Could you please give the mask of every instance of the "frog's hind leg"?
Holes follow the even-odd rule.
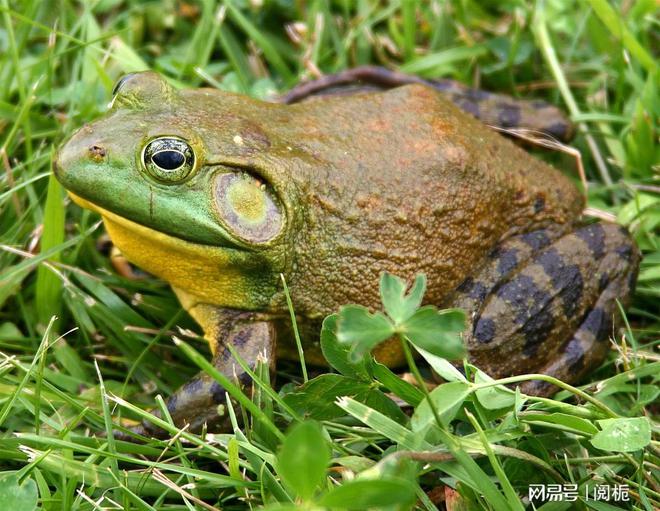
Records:
[[[470,319],[466,337],[472,363],[496,378],[523,373],[542,373],[551,375],[570,383],[577,381],[603,360],[608,350],[607,340],[613,329],[618,312],[617,299],[625,307],[633,290],[639,262],[639,253],[627,230],[614,224],[598,223],[578,228],[569,234],[555,235],[548,231],[536,231],[509,239],[496,248],[473,277],[467,279],[450,299],[450,304],[468,310]],[[523,392],[538,395],[549,395],[556,389],[539,381],[530,381],[521,386]]]
[[[274,367],[275,331],[271,322],[256,320],[243,313],[228,314],[224,311],[217,311],[213,328],[206,332],[207,336],[211,335],[216,343],[212,363],[217,370],[246,391],[250,389],[251,378],[242,368],[226,346],[231,345],[236,353],[254,370],[259,359]],[[167,409],[175,425],[180,428],[187,426],[189,431],[198,432],[206,425],[210,431],[226,430],[229,424],[226,408],[227,392],[219,383],[205,372],[200,372],[197,376],[181,387],[166,400]],[[141,426],[132,429],[134,433],[150,436],[165,437],[167,433],[150,422],[145,420]],[[161,417],[160,411],[156,410],[152,414]]]

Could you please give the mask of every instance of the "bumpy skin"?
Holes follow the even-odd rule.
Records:
[[[154,72],[131,75],[121,82],[109,114],[79,130],[62,148],[56,162],[56,175],[78,203],[101,213],[113,242],[133,262],[170,283],[184,306],[202,326],[215,354],[214,364],[228,375],[242,376],[222,345],[236,344],[252,364],[262,346],[269,354],[279,336],[278,351],[286,355],[292,343],[287,330],[287,311],[279,275],[286,277],[312,361],[320,320],[346,302],[378,308],[378,278],[385,270],[409,279],[421,271],[428,275],[427,303],[465,306],[472,320],[466,338],[473,360],[494,376],[523,372],[546,371],[574,381],[603,358],[618,298],[625,303],[633,286],[639,255],[627,232],[614,225],[576,226],[584,201],[570,180],[466,114],[430,87],[415,83],[387,91],[327,97],[293,105],[266,103],[235,94],[205,89],[175,91]],[[182,182],[163,184],[148,174],[142,162],[142,149],[154,138],[166,135],[188,141],[196,156],[195,169]],[[199,379],[172,398],[170,405],[176,423],[216,420],[208,398],[208,386]],[[392,366],[403,362],[396,344],[386,343],[375,355]],[[228,196],[222,184],[233,180],[258,184]],[[243,323],[258,325],[242,336],[226,325],[238,315]],[[246,214],[245,218],[228,215],[228,200]],[[220,391],[214,389],[212,403],[225,401]],[[547,393],[549,389],[529,385],[529,392]]]
[[[290,104],[329,94],[353,94],[359,91],[385,90],[408,84],[422,84],[433,88],[464,111],[472,114],[486,124],[503,129],[514,128],[522,128],[546,134],[565,142],[570,141],[574,134],[574,126],[559,109],[543,101],[535,100],[530,101],[515,99],[505,95],[492,93],[477,89],[473,89],[453,80],[426,79],[376,66],[360,66],[298,85],[282,97],[281,101]]]

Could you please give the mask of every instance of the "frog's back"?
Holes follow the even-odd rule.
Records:
[[[308,228],[299,229],[295,264],[300,277],[315,292],[307,297],[311,308],[319,308],[322,314],[348,301],[376,305],[378,273],[387,270],[409,278],[422,270],[429,278],[428,301],[439,303],[501,239],[549,225],[568,226],[580,214],[584,201],[572,182],[555,169],[532,156],[459,109],[431,89],[421,85],[410,85],[382,93],[371,93],[345,98],[329,98],[279,109],[279,133],[294,146],[287,149],[306,156],[290,167],[290,175],[305,195],[300,202],[307,205],[305,219]],[[330,303],[319,304],[318,296],[330,296]]]

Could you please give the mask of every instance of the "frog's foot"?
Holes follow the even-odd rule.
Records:
[[[191,432],[199,432],[205,427],[210,431],[227,430],[230,424],[226,408],[227,404],[227,392],[217,381],[204,372],[200,372],[196,377],[184,385],[166,400],[167,409],[175,426]],[[226,345],[231,344],[236,352],[253,371],[258,360],[268,361],[272,368],[275,344],[275,332],[271,323],[264,321],[234,323],[223,337],[222,344],[218,346],[212,362],[216,369],[242,388],[244,392],[249,391],[252,380],[233,356]],[[130,429],[134,433],[145,436],[166,437],[170,434],[145,419],[141,425]],[[160,411],[154,410],[153,415],[161,417]],[[129,436],[121,434],[122,439]]]
[[[451,304],[468,310],[470,320],[466,338],[472,362],[495,378],[524,373],[544,373],[570,383],[576,382],[602,361],[608,350],[607,340],[613,331],[618,312],[617,301],[626,306],[634,287],[640,257],[636,246],[625,228],[613,224],[597,223],[577,228],[573,232],[558,236],[546,230],[536,231],[509,239],[496,248],[475,275],[464,282],[451,299]],[[535,395],[551,395],[556,388],[539,381],[531,381],[522,385],[521,391]]]

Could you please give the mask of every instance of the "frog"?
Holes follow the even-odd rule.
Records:
[[[253,386],[249,370],[264,362],[273,370],[277,359],[298,357],[283,280],[287,284],[307,364],[324,364],[318,337],[323,319],[346,304],[361,304],[373,311],[380,308],[379,278],[385,271],[409,280],[423,272],[428,281],[424,302],[443,308],[456,307],[466,311],[465,343],[468,360],[495,379],[523,373],[547,374],[575,384],[603,361],[619,320],[619,305],[628,306],[634,289],[641,254],[626,227],[604,221],[591,222],[582,216],[586,199],[572,178],[527,151],[478,118],[485,109],[465,108],[464,100],[418,79],[390,80],[389,84],[364,87],[365,70],[358,73],[358,86],[331,93],[327,85],[348,84],[347,75],[306,86],[275,102],[211,88],[177,88],[153,70],[126,75],[116,84],[107,114],[81,127],[62,145],[54,159],[54,174],[77,205],[98,212],[113,243],[132,264],[169,283],[182,306],[200,326],[210,347],[213,367],[246,390]],[[194,431],[226,427],[227,390],[203,371],[167,398],[167,408],[175,425]],[[403,367],[406,358],[397,340],[385,341],[372,351],[376,360],[392,368]],[[531,379],[519,385],[523,393],[544,397],[555,390],[544,381]],[[156,436],[160,430],[146,421],[132,432]]]

